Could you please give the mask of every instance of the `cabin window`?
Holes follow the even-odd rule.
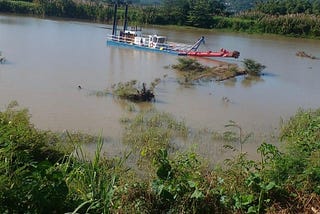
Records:
[[[158,43],[165,43],[165,38],[163,37],[159,38],[158,39]]]

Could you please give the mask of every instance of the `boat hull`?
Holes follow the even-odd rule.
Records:
[[[187,53],[188,56],[201,57],[229,57],[238,58],[240,54],[238,51],[222,51],[214,52],[210,51],[206,52],[192,51]]]
[[[137,50],[153,52],[160,53],[164,53],[174,55],[181,55],[185,54],[178,51],[165,49],[152,48],[152,47],[138,45],[129,43],[112,40],[107,40],[106,44],[108,45],[106,46],[114,46],[124,48],[128,48]]]
[[[186,51],[178,50],[163,48],[156,48],[142,45],[138,45],[133,43],[125,42],[116,40],[108,39],[106,43],[108,47],[109,46],[113,46],[123,48],[128,48],[137,50],[146,51],[152,52],[169,54],[179,56],[184,56],[205,57],[209,58],[214,57],[225,57],[238,58],[240,54],[238,51],[227,51],[223,49],[220,51],[214,52],[216,51],[209,51],[205,52],[199,51]]]

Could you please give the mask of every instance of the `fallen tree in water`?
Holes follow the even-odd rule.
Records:
[[[146,87],[146,83],[144,83],[143,82],[141,90],[137,85],[137,80],[133,80],[128,82],[122,83],[118,83],[117,85],[113,85],[112,90],[113,94],[120,98],[138,102],[152,101],[155,97],[153,91],[155,84],[150,84],[153,86],[148,89]]]
[[[111,86],[111,89],[108,88],[101,91],[95,91],[91,93],[92,95],[101,96],[108,96],[112,95],[118,98],[123,99],[124,99],[136,102],[149,102],[155,99],[154,90],[155,86],[160,83],[161,79],[160,78],[156,78],[153,82],[150,83],[150,87],[148,89],[146,83],[142,83],[142,85],[138,84],[137,80],[133,80],[126,82],[120,82]],[[82,87],[78,85],[78,89],[82,89]]]
[[[302,51],[298,51],[296,54],[296,56],[301,57],[313,59],[320,59],[320,58],[314,56],[306,53],[307,52]]]

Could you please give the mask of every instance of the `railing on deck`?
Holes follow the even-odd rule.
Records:
[[[134,43],[134,39],[128,37],[118,36],[112,35],[108,35],[107,38],[107,40],[109,40],[121,42],[130,43]]]
[[[169,50],[176,51],[185,52],[189,51],[192,47],[192,45],[185,44],[181,43],[169,42],[168,43],[164,43],[163,45],[158,44],[158,47],[154,47],[157,48],[166,48],[164,49]],[[107,40],[115,41],[130,44],[134,44],[134,42],[135,42],[133,38],[116,35],[117,36],[112,35],[108,35],[107,38]],[[146,42],[141,44],[143,44],[143,46],[149,46],[149,42]],[[150,39],[146,36],[143,37],[143,38],[148,41]]]

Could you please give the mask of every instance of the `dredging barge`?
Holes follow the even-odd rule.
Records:
[[[127,18],[128,6],[126,3],[125,14],[125,20],[123,29],[117,36],[117,4],[115,4],[114,9],[114,19],[113,24],[112,35],[108,35],[107,40],[107,46],[115,46],[125,48],[129,48],[143,51],[147,51],[160,53],[164,53],[181,56],[207,57],[225,57],[238,58],[241,52],[235,51],[229,51],[223,48],[218,51],[198,51],[199,46],[203,43],[205,39],[203,36],[196,41],[193,45],[179,43],[173,42],[168,42],[166,36],[152,35],[143,35],[141,28],[134,27],[129,30],[127,28]]]

